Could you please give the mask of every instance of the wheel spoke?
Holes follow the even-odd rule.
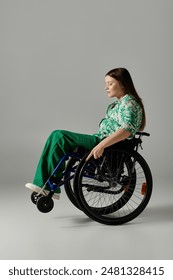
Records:
[[[75,191],[79,193],[78,197],[80,201],[82,209],[89,217],[99,222],[107,224],[118,224],[130,221],[139,215],[147,205],[151,195],[152,187],[152,177],[151,172],[146,162],[141,155],[136,152],[123,150],[112,150],[107,153],[101,158],[98,160],[91,160],[88,162],[84,162],[81,167],[81,172],[79,173],[78,184]],[[147,181],[147,187],[145,195],[142,192],[142,184]]]

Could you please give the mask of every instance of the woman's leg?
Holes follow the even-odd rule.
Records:
[[[45,183],[50,176],[61,159],[64,155],[68,153],[73,151],[75,147],[80,146],[81,146],[90,150],[96,145],[99,143],[99,138],[94,135],[82,134],[68,131],[64,130],[57,130],[52,132],[50,136],[48,138],[44,148],[38,164],[33,182],[33,184],[34,184],[40,187],[43,187]],[[57,178],[60,179],[62,178],[62,171],[64,170],[65,166],[65,162],[64,162],[56,175]]]

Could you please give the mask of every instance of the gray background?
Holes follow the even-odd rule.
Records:
[[[173,42],[172,37],[173,15],[173,2],[169,0],[86,0],[14,0],[0,0],[0,98],[0,129],[1,133],[0,158],[0,184],[1,192],[0,201],[1,225],[0,258],[15,259],[172,259],[173,255],[171,242],[173,233],[172,178],[173,163],[172,158],[172,90]],[[30,200],[30,192],[24,188],[24,184],[32,180],[39,157],[46,139],[53,129],[64,129],[84,133],[93,133],[97,131],[99,121],[104,116],[106,107],[112,100],[108,99],[104,89],[104,74],[113,67],[126,67],[130,72],[134,81],[137,91],[142,98],[146,109],[147,123],[146,131],[151,132],[151,138],[144,138],[144,150],[141,151],[151,168],[154,180],[154,192],[150,203],[142,215],[134,221],[121,227],[110,227],[101,225],[91,221],[82,213],[73,207],[66,197],[63,190],[61,201],[57,202],[51,213],[44,215],[38,212]]]

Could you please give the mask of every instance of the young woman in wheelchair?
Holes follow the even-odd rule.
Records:
[[[130,74],[126,68],[117,68],[109,71],[105,76],[105,88],[109,98],[115,98],[114,102],[109,105],[107,109],[105,118],[102,119],[99,125],[98,132],[92,135],[86,134],[82,134],[64,130],[56,130],[51,133],[47,140],[38,164],[33,182],[34,183],[27,183],[25,186],[35,192],[39,193],[63,156],[68,153],[73,151],[78,146],[85,148],[90,152],[86,160],[89,160],[92,156],[96,159],[100,158],[106,148],[123,140],[128,139],[132,139],[137,132],[143,130],[145,126],[145,112],[142,100],[139,96],[135,88]],[[62,180],[62,173],[65,168],[65,163],[61,165],[58,171],[54,176],[53,181],[58,182]],[[59,189],[57,189],[52,197],[59,200]],[[44,192],[46,195],[46,187]]]

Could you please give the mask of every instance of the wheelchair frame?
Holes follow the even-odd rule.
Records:
[[[145,160],[138,152],[139,147],[142,147],[142,136],[150,136],[150,134],[145,132],[137,132],[134,138],[130,140],[124,140],[105,149],[108,154],[106,158],[108,162],[111,155],[121,152],[127,155],[122,165],[129,169],[125,172],[133,175],[133,179],[128,179],[132,181],[128,191],[123,188],[123,179],[125,183],[128,176],[120,174],[117,180],[117,176],[111,177],[113,173],[106,171],[107,172],[103,179],[99,179],[97,187],[93,182],[96,178],[95,170],[92,174],[88,170],[85,160],[88,154],[87,150],[81,152],[80,149],[64,155],[39,193],[32,193],[31,198],[32,202],[37,205],[38,210],[44,213],[50,212],[54,208],[54,203],[52,197],[56,189],[64,185],[66,193],[71,202],[93,220],[104,224],[113,225],[122,224],[130,221],[137,217],[146,207],[150,199],[152,191],[152,175],[149,167]],[[137,161],[140,163],[142,170],[145,169],[144,173],[147,178],[147,184],[144,182],[142,186],[144,198],[137,207],[135,206],[131,206],[138,195],[134,195],[137,179],[137,172],[135,169],[135,165]],[[69,160],[63,175],[64,180],[56,185],[50,181],[59,169],[62,163]],[[100,193],[101,193],[98,200],[104,200],[102,198],[105,194],[105,198],[104,204],[98,207],[98,202],[94,201],[94,197]],[[94,164],[98,165],[98,170],[100,166],[99,160],[91,159],[91,165],[93,160]],[[50,190],[47,196],[44,195],[44,191],[48,186]],[[113,201],[113,196],[120,194],[121,192],[121,197]],[[124,209],[127,203],[129,208],[132,208],[131,212],[126,209],[127,215]],[[107,202],[110,205],[106,205],[107,196],[111,196],[111,202]],[[102,186],[102,181],[106,181],[108,186]],[[89,180],[89,184],[83,183],[84,180]],[[89,194],[92,195],[89,201],[88,197]],[[87,194],[84,195],[83,188]],[[93,204],[91,206],[91,200],[93,200]],[[116,172],[117,174],[118,167],[117,166]],[[124,173],[122,169],[120,173]],[[73,186],[71,183],[73,178]],[[76,165],[74,164],[80,162]],[[136,204],[139,203],[135,201]]]

